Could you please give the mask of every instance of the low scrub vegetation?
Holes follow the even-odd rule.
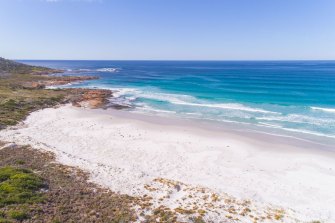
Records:
[[[137,216],[131,208],[133,204],[137,202],[136,198],[125,195],[120,195],[99,187],[92,183],[88,182],[88,178],[87,174],[78,169],[62,165],[55,162],[53,154],[31,149],[30,147],[16,146],[15,149],[7,147],[0,150],[0,198],[1,202],[0,209],[0,223],[7,222],[13,223],[20,222],[116,222],[134,222]]]
[[[35,175],[34,173],[27,169],[8,167],[0,168],[0,206],[11,204],[18,204],[31,203],[42,200],[41,194],[39,191],[44,185],[42,179]]]
[[[30,112],[43,108],[53,106],[58,103],[63,99],[67,92],[65,91],[49,90],[41,88],[38,85],[34,86],[36,83],[53,78],[46,75],[41,75],[60,71],[47,68],[31,66],[0,58],[0,129],[10,125],[14,125],[25,118]]]
[[[42,179],[30,170],[23,168],[17,168],[8,166],[6,167],[0,167],[0,208],[4,209],[0,213],[0,222],[10,222],[13,220],[21,221],[29,218],[29,216],[25,209],[25,206],[31,204],[41,202],[43,201],[43,194],[40,190],[46,186]]]
[[[29,73],[38,74],[44,74],[49,72],[53,70],[52,69],[43,67],[35,66],[31,66],[27,65],[17,62],[10,60],[5,59],[0,57],[0,76],[5,76],[13,74],[25,74]]]

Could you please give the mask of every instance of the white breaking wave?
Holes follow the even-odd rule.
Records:
[[[103,68],[93,69],[85,68],[81,68],[79,69],[67,69],[67,72],[76,72],[74,73],[83,72],[112,72],[110,73],[114,72],[117,72],[121,69],[119,68]]]
[[[233,103],[215,104],[200,104],[196,103],[180,102],[174,102],[174,104],[186,105],[193,106],[203,107],[216,108],[232,110],[240,110],[249,112],[266,113],[278,114],[280,113],[265,110],[248,107],[241,104]]]
[[[286,130],[288,131],[301,133],[313,135],[325,137],[331,138],[335,138],[335,136],[333,135],[325,134],[313,131],[306,130],[302,129],[297,129],[287,128],[283,128],[281,129]]]
[[[139,90],[135,88],[107,88],[113,91],[113,96],[116,97],[121,97],[127,95],[134,95],[138,94]],[[133,96],[133,98],[138,98],[135,96]]]
[[[268,127],[277,128],[284,128],[280,125],[276,125],[263,122],[259,122],[260,125],[263,125]]]
[[[263,126],[278,129],[284,130],[286,131],[300,133],[312,135],[325,137],[330,138],[335,138],[335,136],[333,135],[320,133],[320,132],[313,131],[302,129],[298,129],[288,128],[277,125],[272,125],[267,123],[259,122],[261,123],[255,125],[259,126]],[[293,136],[288,136],[291,137]]]
[[[56,85],[46,86],[45,89],[55,89],[66,88],[71,86],[75,84],[76,83],[69,83],[61,85]]]
[[[303,115],[295,114],[289,114],[291,115],[283,116],[273,116],[263,117],[259,117],[255,118],[258,120],[273,121],[285,122],[296,123],[307,124],[322,125],[326,125],[335,124],[335,120],[334,119],[324,118],[320,118]]]
[[[96,71],[103,72],[116,72],[120,69],[116,68],[99,68],[101,69],[97,69]]]
[[[173,104],[176,104],[188,101],[194,101],[198,100],[196,98],[189,95],[175,94],[161,93],[153,92],[149,92],[137,91],[138,97],[149,99],[151,99],[165,101],[169,102]]]
[[[176,114],[176,112],[174,111],[164,110],[160,109],[156,109],[149,106],[146,106],[142,107],[138,108],[138,109],[151,112],[164,113]]]
[[[329,108],[315,107],[311,107],[312,110],[317,110],[331,113],[335,113],[335,108]]]
[[[241,104],[235,103],[216,103],[218,104],[210,103],[201,103],[189,102],[192,101],[198,101],[198,99],[188,95],[164,94],[166,93],[156,93],[150,92],[152,93],[141,93],[140,92],[139,97],[151,99],[167,101],[170,103],[180,105],[193,106],[202,107],[215,108],[231,110],[238,110],[250,112],[264,113],[279,114],[281,113],[266,110],[262,109],[249,107]]]

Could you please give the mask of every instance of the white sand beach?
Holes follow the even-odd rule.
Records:
[[[220,223],[220,205],[212,206],[212,212],[204,200],[195,200],[189,193],[195,188],[244,200],[250,200],[260,207],[282,207],[291,218],[280,220],[287,222],[320,220],[326,222],[335,222],[335,159],[334,152],[309,147],[307,142],[298,142],[292,143],[284,138],[277,141],[275,136],[260,135],[256,137],[235,132],[216,130],[203,126],[168,118],[148,117],[123,111],[109,111],[85,109],[67,105],[55,109],[49,108],[32,113],[23,124],[0,132],[0,140],[31,145],[35,148],[49,150],[56,153],[58,161],[65,164],[79,167],[90,172],[92,180],[115,191],[136,196],[151,195],[154,203],[161,204],[174,208],[181,206],[185,207],[187,202],[196,202],[200,206],[207,206],[206,218]],[[162,198],[164,187],[158,185],[159,179],[177,181],[178,187],[189,188],[187,193],[179,188]],[[149,189],[155,187],[154,191]]]

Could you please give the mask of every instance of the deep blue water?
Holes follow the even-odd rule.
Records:
[[[107,88],[116,90],[114,102],[132,105],[134,111],[160,115],[168,115],[205,120],[210,120],[223,123],[230,122],[242,123],[252,126],[264,127],[268,129],[285,131],[289,134],[298,133],[304,133],[308,135],[321,135],[326,137],[335,138],[335,61],[23,61],[30,64],[59,68],[67,70],[66,74],[71,75],[98,75],[101,79],[72,85],[71,87],[84,87]]]

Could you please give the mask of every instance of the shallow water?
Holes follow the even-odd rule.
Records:
[[[133,111],[142,113],[166,116],[172,116],[226,123],[226,122],[241,123],[249,129],[258,130],[280,134],[297,135],[307,138],[316,137],[322,142],[335,137],[335,61],[23,61],[30,64],[65,69],[68,75],[99,75],[100,79],[71,85],[71,87],[107,88],[115,91],[113,102],[133,106]]]

